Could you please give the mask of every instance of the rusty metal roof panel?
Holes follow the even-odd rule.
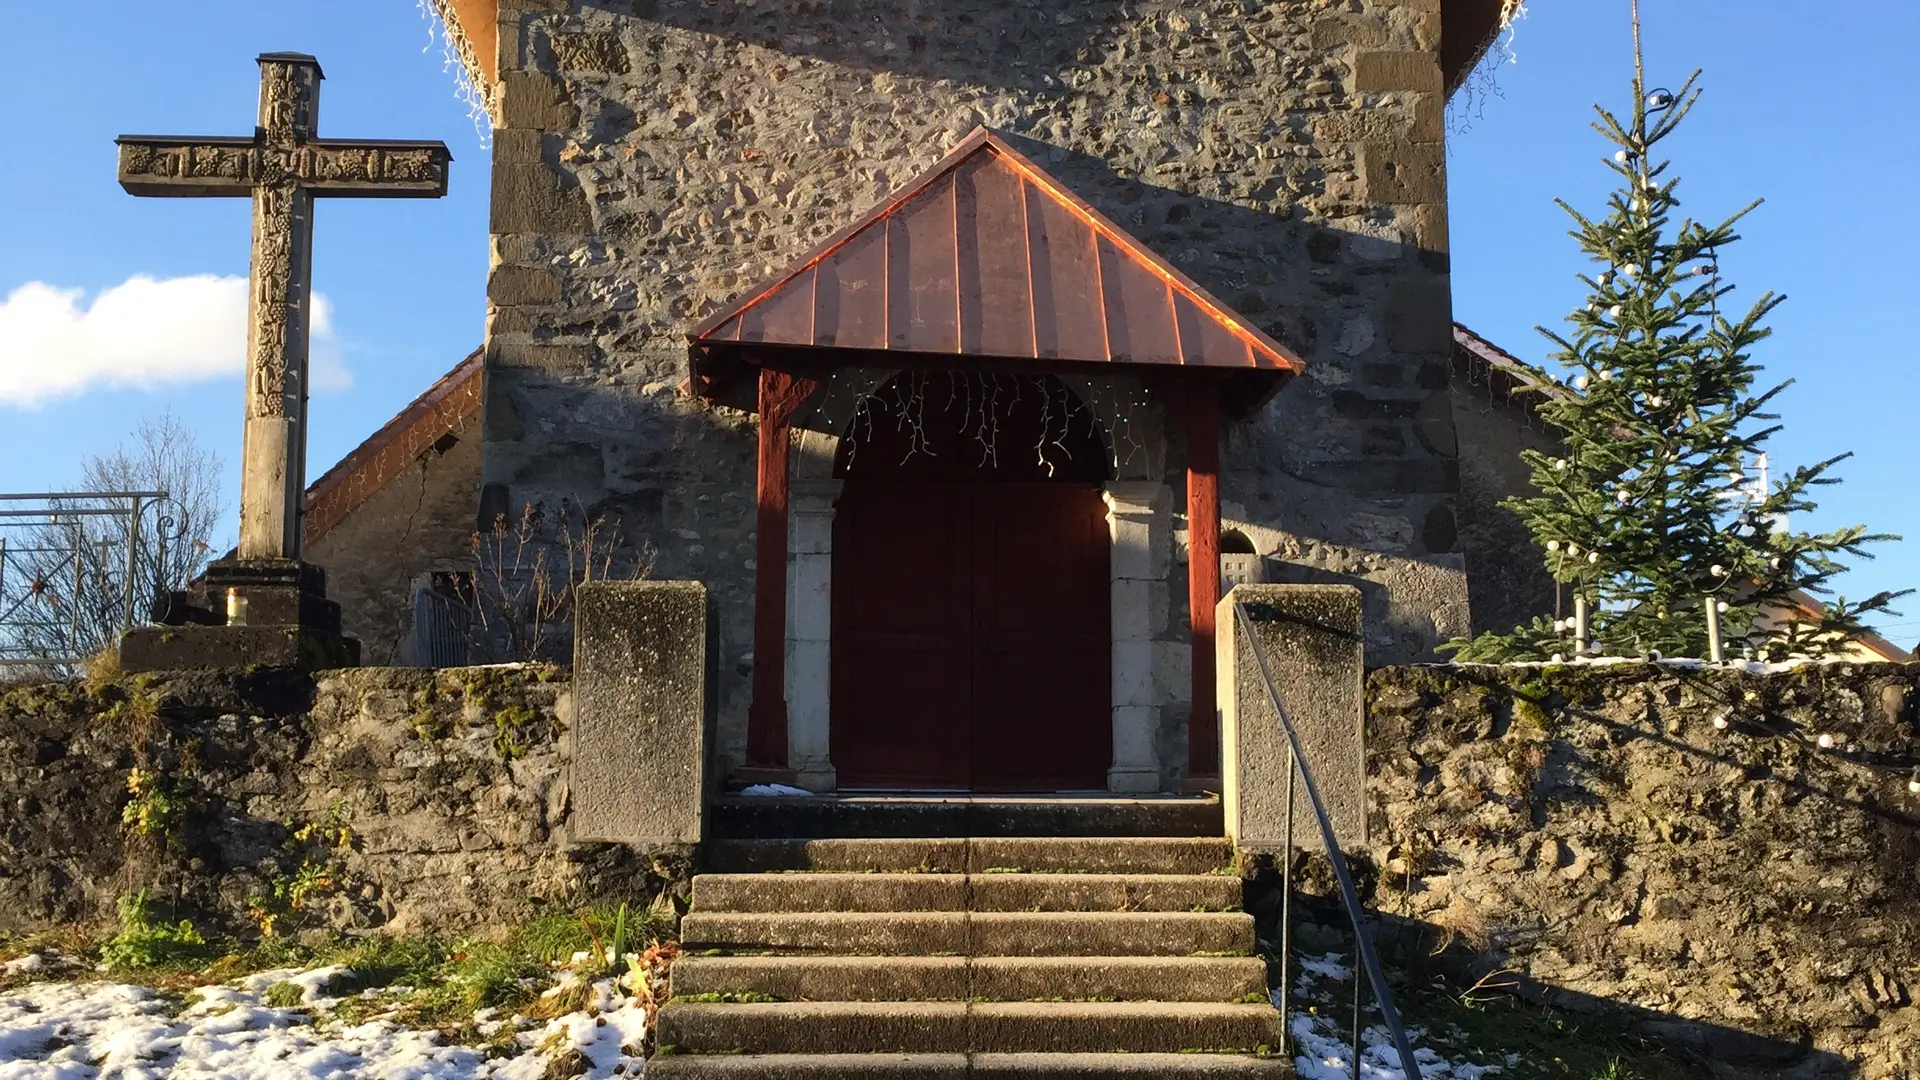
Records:
[[[756,344],[1298,373],[1304,367],[1299,358],[1188,279],[987,129],[978,127],[933,168],[691,333],[696,345]]]

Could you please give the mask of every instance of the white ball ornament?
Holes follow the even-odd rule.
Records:
[[[1716,604],[1716,611],[1723,614],[1730,610],[1730,607],[1728,603],[1724,601],[1718,601]]]
[[[1726,576],[1726,571],[1724,567],[1718,564],[1715,564],[1710,567],[1710,573],[1716,577],[1722,577]]]
[[[1616,377],[1616,373],[1609,369],[1603,369],[1597,374],[1602,381],[1611,381]]]
[[[1608,313],[1610,317],[1617,319],[1623,314],[1623,308],[1619,305],[1614,305],[1609,309]]]
[[[1603,645],[1598,641],[1594,641],[1589,643],[1587,650],[1590,654],[1599,655],[1603,652]]]
[[[1715,729],[1724,731],[1729,727],[1729,719],[1724,715],[1716,715],[1712,720],[1712,724]]]
[[[1640,272],[1639,265],[1630,263],[1625,265],[1621,269],[1623,274],[1629,278],[1637,277]]]
[[[1597,564],[1599,560],[1599,556],[1598,552],[1590,552],[1588,556],[1588,562],[1591,564]]]
[[[1587,389],[1589,385],[1589,379],[1586,375],[1575,376],[1572,382],[1573,387],[1578,390],[1583,390]]]
[[[1614,155],[1616,162],[1624,164],[1630,161],[1632,157],[1628,150],[1621,149]]]
[[[1920,795],[1920,773],[1908,782],[1908,789],[1911,794]]]
[[[1567,551],[1569,555],[1576,556],[1580,554],[1580,547],[1575,543],[1569,542],[1567,545]]]
[[[1625,505],[1631,501],[1631,493],[1623,489],[1616,492],[1616,499],[1620,504]]]
[[[1548,552],[1557,552],[1561,546],[1559,541],[1555,540],[1549,540],[1546,545]]]
[[[1836,743],[1834,736],[1829,733],[1823,733],[1818,736],[1817,743],[1822,749],[1830,749],[1834,747]]]
[[[1564,633],[1567,628],[1567,621],[1563,619],[1558,619],[1553,624],[1553,628],[1556,633]]]
[[[1565,658],[1563,654],[1559,653],[1555,653],[1551,655],[1549,663],[1560,664],[1565,662]]]

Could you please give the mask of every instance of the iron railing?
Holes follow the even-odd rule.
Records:
[[[165,490],[0,494],[0,667],[70,669],[125,630],[147,621],[156,593],[168,586],[168,566],[179,557],[178,547],[186,533],[185,514]]]
[[[1353,878],[1292,719],[1279,693],[1266,652],[1251,628],[1250,612],[1242,601],[1234,604],[1235,621],[1256,661],[1269,699],[1287,737],[1289,766],[1286,783],[1286,813],[1280,958],[1280,1009],[1284,1031],[1290,1037],[1291,961],[1295,788],[1295,777],[1303,784],[1340,889],[1340,895],[1353,928],[1364,981],[1355,972],[1352,1026],[1352,1076],[1357,1080],[1361,1076],[1362,1036],[1364,1030],[1363,989],[1370,983],[1384,1023],[1391,1036],[1405,1076],[1413,1080],[1421,1076],[1410,1041],[1387,985]]]

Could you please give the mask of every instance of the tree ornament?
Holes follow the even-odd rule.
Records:
[[[1710,573],[1715,577],[1726,577],[1726,569],[1721,565],[1715,564],[1710,567]]]
[[[1567,620],[1563,619],[1556,619],[1553,624],[1556,633],[1564,633],[1568,628]]]
[[[1608,310],[1608,315],[1615,319],[1619,319],[1623,312],[1622,305],[1614,305]]]
[[[1820,748],[1825,749],[1832,749],[1836,743],[1835,737],[1830,733],[1822,733],[1818,737],[1816,741]]]
[[[1604,649],[1602,643],[1596,640],[1589,643],[1586,650],[1593,655],[1599,655],[1603,653]]]
[[[1555,664],[1561,664],[1565,662],[1564,654],[1555,652],[1557,653],[1552,654],[1549,662]]]
[[[1616,377],[1616,372],[1609,369],[1602,369],[1598,374],[1601,381],[1613,381]]]
[[[1631,494],[1625,489],[1621,489],[1616,492],[1616,499],[1620,504],[1625,505],[1631,501]]]
[[[1548,552],[1557,552],[1560,548],[1560,542],[1557,540],[1549,540],[1546,545]]]
[[[1662,88],[1654,91],[1646,97],[1646,107],[1649,112],[1664,111],[1673,105],[1675,98],[1671,91]]]
[[[1586,390],[1589,385],[1588,377],[1584,375],[1579,375],[1574,378],[1571,385],[1577,390]]]
[[[1716,601],[1716,610],[1720,613],[1724,614],[1730,610],[1730,606],[1727,601]]]
[[[1659,395],[1650,395],[1647,400],[1649,405],[1654,408],[1661,408],[1664,404],[1664,399]]]
[[[1621,149],[1615,153],[1614,158],[1616,162],[1624,164],[1632,161],[1632,155],[1627,149]]]
[[[1711,722],[1713,727],[1717,730],[1725,731],[1729,725],[1729,720],[1725,714],[1718,714],[1713,717]]]
[[[1920,795],[1920,766],[1916,766],[1908,782],[1908,790],[1911,794]]]
[[[1566,545],[1568,554],[1571,556],[1578,556],[1580,553],[1580,547],[1575,543],[1570,542]]]
[[[1556,459],[1554,466],[1555,471],[1565,472],[1570,468],[1570,463],[1565,459]]]
[[[1621,267],[1622,273],[1629,278],[1635,278],[1640,274],[1640,269],[1638,265],[1633,263],[1629,263]]]
[[[1599,554],[1597,551],[1589,552],[1588,561],[1591,564],[1597,564],[1599,561]]]

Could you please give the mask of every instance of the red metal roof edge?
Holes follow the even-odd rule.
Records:
[[[483,349],[476,349],[308,487],[302,503],[310,526],[304,542],[315,543],[341,519],[393,478],[389,476],[381,477],[348,506],[339,507],[330,521],[315,521],[315,511],[337,495],[343,494],[351,480],[377,462],[381,453],[410,434],[415,426],[439,412],[441,408],[483,375]],[[436,440],[479,409],[482,395],[473,392],[462,402],[428,443]]]
[[[1566,393],[1565,388],[1536,369],[1496,346],[1461,323],[1453,323],[1456,368],[1462,353],[1484,365],[1491,378],[1497,378],[1511,397],[1551,398]],[[1531,409],[1536,402],[1520,402]]]
[[[700,322],[687,336],[695,344],[705,343],[709,334],[766,299],[877,222],[897,210],[983,147],[1001,155],[1030,181],[1084,219],[1091,228],[1182,291],[1213,318],[1277,362],[1277,366],[1298,375],[1305,370],[1304,361],[1135,238],[983,124],[976,127],[935,164],[754,289],[744,300],[738,300]]]

